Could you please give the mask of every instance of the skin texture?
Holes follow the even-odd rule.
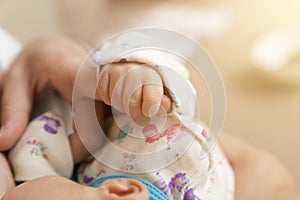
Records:
[[[147,200],[149,197],[149,193],[146,187],[140,182],[133,179],[124,179],[108,180],[102,183],[98,188],[94,188],[86,186],[80,185],[65,178],[57,176],[48,176],[46,177],[38,178],[27,182],[22,184],[9,192],[4,196],[2,200],[30,200],[34,199],[47,200],[63,200],[67,199],[78,200],[100,200],[98,199],[107,200]]]
[[[18,140],[24,131],[27,125],[29,116],[34,98],[51,86],[57,89],[65,99],[71,103],[71,96],[76,73],[87,54],[87,52],[75,43],[65,38],[57,37],[49,37],[36,40],[25,46],[24,50],[17,58],[3,78],[1,111],[0,150],[6,150],[11,148]],[[223,149],[236,174],[236,199],[276,200],[277,199],[296,199],[296,191],[294,183],[291,176],[283,165],[275,158],[271,155],[263,151],[253,147],[242,141],[224,134],[220,142]],[[85,187],[70,181],[61,177],[45,177],[24,183],[7,193],[4,199],[12,199],[16,200],[21,199],[57,199],[62,198],[65,192],[69,199],[77,199],[90,199],[104,197],[99,195],[108,194],[102,190],[98,190]],[[167,110],[170,104],[167,94],[162,93],[163,87],[153,87],[155,96],[152,101],[144,102],[143,96],[148,94],[149,89],[134,92],[134,99],[130,101],[133,107],[137,105],[139,109],[138,113],[129,113],[134,115],[138,115],[142,113],[147,116],[150,114],[149,109],[160,101],[160,106]],[[120,73],[120,68],[115,67],[119,63],[115,63],[107,72],[106,78],[110,87],[116,84],[115,80],[123,74],[138,67],[140,63],[131,63],[125,66]],[[70,136],[71,145],[75,162],[80,162],[88,153],[84,149],[76,133]],[[102,88],[98,88],[96,98],[100,102],[98,106],[104,113],[105,108],[102,102],[110,104],[111,92]],[[115,189],[115,185],[119,183],[113,183],[112,185]],[[103,117],[99,116],[100,122]],[[147,106],[143,103],[150,103]],[[81,155],[76,158],[75,155]],[[80,196],[82,192],[84,196]],[[111,195],[111,199],[115,199]]]
[[[15,187],[15,184],[11,173],[10,170],[7,160],[3,154],[1,152],[0,155],[0,167],[1,171],[0,176],[0,189],[1,187],[0,193],[0,197],[4,195],[5,194],[1,192],[9,191]]]

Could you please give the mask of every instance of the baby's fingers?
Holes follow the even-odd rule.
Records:
[[[110,72],[106,69],[100,76],[100,79],[99,79],[96,91],[96,99],[102,101],[107,105],[111,105],[111,101],[109,93],[110,81],[111,81],[109,73]]]
[[[158,113],[163,95],[163,86],[160,84],[149,84],[143,86],[143,93],[142,110],[143,114],[148,117],[154,116]]]
[[[137,89],[130,98],[128,108],[129,106],[129,112],[128,114],[133,118],[135,118],[141,115],[142,115],[142,98],[143,94],[142,91],[142,87],[141,87]]]

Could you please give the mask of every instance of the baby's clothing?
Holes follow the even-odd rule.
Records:
[[[189,76],[186,68],[178,58],[163,51],[150,49],[142,49],[117,57],[115,52],[120,52],[130,46],[139,46],[139,42],[151,41],[151,38],[138,32],[122,33],[114,42],[105,42],[95,53],[93,58],[99,64],[98,73],[100,77],[102,73],[111,62],[134,62],[143,63],[156,70],[162,77],[163,84],[167,89],[171,96],[173,101],[172,110],[169,114],[159,113],[151,119],[152,123],[144,125],[138,125],[131,121],[127,115],[121,112],[114,111],[114,119],[107,136],[112,143],[105,144],[103,148],[96,154],[97,158],[89,163],[83,164],[79,170],[78,176],[80,183],[88,185],[99,178],[115,174],[124,174],[132,176],[136,176],[148,181],[160,189],[171,199],[182,199],[186,200],[193,199],[234,199],[234,174],[224,155],[217,145],[211,153],[208,144],[213,142],[213,137],[201,124],[198,119],[196,96],[195,90],[187,79]],[[176,77],[176,73],[182,75]],[[186,83],[186,87],[182,86]],[[126,93],[131,91],[123,91]]]
[[[162,110],[152,119],[151,123],[144,123],[144,125],[137,125],[130,120],[126,114],[113,110],[113,119],[107,135],[111,143],[106,143],[96,154],[96,159],[88,159],[82,163],[77,172],[79,183],[87,185],[94,184],[104,177],[119,174],[138,177],[152,184],[160,190],[171,199],[178,200],[203,199],[207,200],[234,199],[234,174],[221,149],[217,146],[211,151],[208,145],[214,142],[214,138],[198,120],[197,105],[195,98],[196,93],[188,79],[188,72],[184,65],[176,57],[160,51],[152,50],[142,50],[118,57],[114,57],[110,52],[117,52],[127,47],[148,41],[152,42],[149,36],[135,32],[130,34],[126,33],[119,36],[117,40],[105,43],[94,53],[94,61],[99,65],[97,76],[101,75],[110,62],[136,62],[143,63],[156,70],[160,75],[164,84],[172,98],[172,111],[166,115]],[[21,140],[11,152],[9,157],[15,172],[15,180],[24,181],[40,176],[51,175],[59,175],[70,177],[72,170],[72,159],[67,131],[65,130],[63,119],[56,114],[50,113],[44,113],[31,122]],[[174,81],[183,81],[178,91]]]
[[[73,162],[71,150],[68,138],[70,132],[68,122],[70,111],[66,103],[56,91],[51,90],[39,99],[39,102],[35,103],[35,111],[33,115],[40,114],[30,122],[22,136],[12,150],[10,150],[8,158],[11,164],[15,180],[19,182],[28,181],[40,177],[48,175],[60,175],[68,178],[72,175],[73,167]],[[42,112],[48,110],[52,112]]]

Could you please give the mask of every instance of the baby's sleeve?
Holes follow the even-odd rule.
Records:
[[[99,77],[103,69],[104,68],[111,63],[121,62],[135,62],[147,64],[147,65],[156,69],[161,66],[168,67],[172,69],[186,78],[189,78],[189,74],[188,71],[183,63],[183,59],[171,52],[165,49],[151,48],[152,43],[154,45],[159,42],[154,40],[150,35],[136,31],[137,32],[127,32],[123,33],[117,37],[104,42],[98,47],[97,47],[92,56],[94,60],[98,65],[97,72],[97,76]]]
[[[151,36],[137,31],[127,32],[121,34],[117,37],[108,40],[101,44],[93,53],[92,57],[95,63],[97,63],[97,78],[99,78],[108,66],[112,63],[119,63],[132,62],[144,64],[156,70],[160,74],[164,86],[168,91],[174,103],[175,108],[179,108],[183,104],[187,104],[190,99],[194,99],[196,96],[196,91],[189,80],[189,72],[187,68],[188,62],[183,58],[165,49],[151,48],[151,46],[155,46],[159,41],[155,41]],[[175,90],[179,87],[181,89],[181,93]],[[183,101],[180,101],[179,96],[183,99]],[[195,106],[195,101],[191,104]],[[182,111],[178,110],[176,111],[180,112]]]

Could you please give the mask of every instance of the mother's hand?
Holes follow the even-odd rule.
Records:
[[[59,37],[48,37],[33,41],[24,47],[23,51],[19,55],[12,64],[3,78],[1,113],[0,147],[0,151],[10,149],[18,140],[24,132],[28,122],[34,97],[40,94],[50,85],[55,87],[67,101],[71,102],[73,83],[75,79],[77,71],[88,53],[85,50],[74,42],[65,38]]]

